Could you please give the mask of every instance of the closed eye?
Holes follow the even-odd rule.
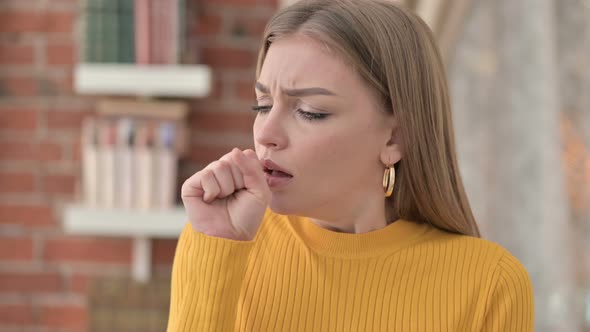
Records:
[[[257,112],[264,112],[262,113],[269,111],[272,107],[272,105],[268,105],[260,106],[254,105],[256,106],[252,106],[252,111]]]
[[[330,115],[329,113],[307,112],[300,109],[296,109],[298,110],[296,111],[304,120],[309,121],[321,120],[324,119]],[[252,111],[259,113],[266,113],[272,109],[272,105],[263,105],[261,106],[252,106]]]

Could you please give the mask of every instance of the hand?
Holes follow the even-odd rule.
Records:
[[[181,191],[181,197],[193,229],[207,235],[245,241],[252,240],[256,234],[271,198],[271,192],[266,180],[262,164],[254,151],[249,149],[244,151],[234,148],[233,150],[196,173],[184,182]]]

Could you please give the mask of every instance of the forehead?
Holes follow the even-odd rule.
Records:
[[[285,88],[302,87],[314,85],[335,89],[345,89],[353,88],[354,83],[359,83],[351,68],[337,55],[324,44],[312,38],[301,35],[293,35],[279,39],[272,44],[268,51],[258,80],[272,89],[275,84]]]

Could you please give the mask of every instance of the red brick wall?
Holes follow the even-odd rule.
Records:
[[[87,291],[90,281],[101,276],[130,276],[131,244],[130,239],[74,236],[64,234],[61,225],[61,205],[75,201],[80,169],[79,136],[82,119],[93,114],[94,98],[74,94],[72,69],[78,60],[78,30],[81,4],[78,0],[1,0],[0,5],[0,331],[19,331],[23,328],[47,328],[42,331],[88,331]],[[261,34],[267,20],[274,12],[277,0],[190,0],[187,47],[192,51],[186,61],[210,64],[215,72],[211,97],[191,101],[192,111],[188,120],[191,128],[191,149],[188,158],[182,161],[178,182],[236,146],[241,148],[252,147],[251,127],[253,116],[248,110],[253,100],[253,84],[255,60]],[[156,240],[153,249],[154,270],[156,274],[169,275],[176,242],[171,240]]]

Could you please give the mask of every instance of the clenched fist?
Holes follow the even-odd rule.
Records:
[[[271,198],[271,191],[267,183],[262,164],[253,150],[241,150],[234,148],[233,150],[195,174],[183,183],[181,191],[181,197],[193,229],[207,235],[245,241],[252,240],[255,236]]]

